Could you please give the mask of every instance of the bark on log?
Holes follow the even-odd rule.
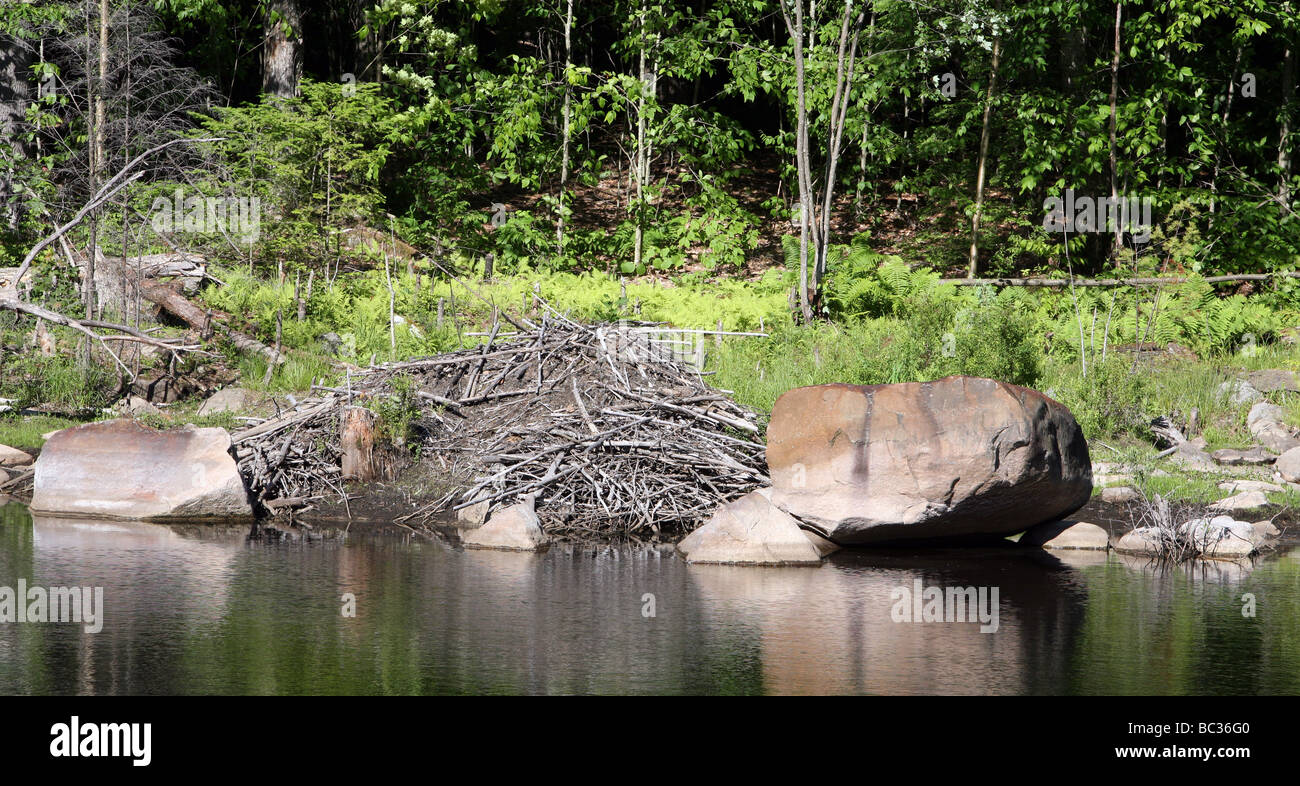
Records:
[[[243,333],[226,326],[211,322],[208,311],[193,304],[180,293],[164,283],[144,281],[140,283],[140,292],[143,297],[202,333],[215,327],[221,330],[232,344],[240,351],[261,354],[274,364],[284,363],[285,358],[284,354]]]

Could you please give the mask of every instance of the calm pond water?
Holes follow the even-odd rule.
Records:
[[[421,537],[348,535],[347,539],[288,543],[249,541],[242,530],[32,519],[20,505],[0,506],[0,586],[103,586],[104,630],[91,635],[78,624],[0,623],[0,694],[454,694],[458,693],[743,694],[1300,694],[1300,551],[1290,549],[1243,566],[1221,563],[1159,569],[1140,561],[1096,554],[1057,555],[1021,548],[841,552],[815,568],[751,568],[688,565],[668,551],[621,548],[554,548],[541,555],[466,550]],[[893,590],[922,586],[999,588],[998,631],[981,634],[979,622],[895,622]],[[1255,595],[1256,616],[1244,618],[1242,595]],[[355,594],[355,617],[343,615],[343,594]]]

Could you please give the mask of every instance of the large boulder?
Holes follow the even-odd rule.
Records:
[[[759,565],[818,565],[824,555],[838,549],[836,545],[815,534],[804,531],[796,520],[771,503],[771,489],[760,489],[752,492],[720,507],[707,522],[677,544],[678,551],[691,563],[713,563]]]
[[[225,429],[188,427],[160,432],[132,420],[119,419],[82,425],[58,431],[48,439],[36,463],[32,509],[36,513],[107,519],[172,520],[250,518],[253,514],[244,485],[230,452],[231,440]]]
[[[836,384],[797,388],[782,395],[775,404],[767,434],[767,455],[776,505],[838,544],[856,544],[910,540],[995,538],[1021,532],[1037,524],[1063,518],[1088,502],[1092,489],[1092,472],[1087,446],[1079,426],[1067,408],[1037,391],[988,379],[958,376],[930,382],[866,386]]]
[[[535,511],[534,500],[531,496],[526,501],[495,510],[481,526],[462,530],[462,543],[466,548],[517,551],[536,551],[546,547],[550,541],[541,528],[539,518]]]

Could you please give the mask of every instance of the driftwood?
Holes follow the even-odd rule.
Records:
[[[405,407],[411,426],[407,441],[455,491],[422,501],[397,521],[430,524],[454,511],[486,503],[492,510],[533,496],[544,530],[560,538],[656,540],[692,530],[719,505],[766,484],[764,449],[755,415],[704,384],[697,369],[676,359],[642,324],[581,326],[551,312],[534,328],[498,341],[499,323],[481,346],[430,358],[380,365],[349,376],[342,386],[316,388],[323,396],[233,434],[240,469],[258,500],[306,499],[329,493],[344,495],[342,484],[344,456],[351,447],[341,444],[346,413],[357,405],[386,412]],[[360,454],[349,463],[365,464]]]

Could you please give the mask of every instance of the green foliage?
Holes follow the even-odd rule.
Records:
[[[309,392],[312,383],[330,385],[340,377],[338,371],[324,358],[291,354],[283,363],[276,366],[268,380],[266,376],[268,362],[262,355],[247,355],[240,358],[238,365],[243,387],[253,390],[262,390],[270,392]]]
[[[415,379],[407,375],[397,374],[391,380],[391,394],[368,400],[368,408],[377,415],[376,435],[399,447],[407,445],[417,446],[414,436],[414,426],[422,416],[422,406],[417,394],[417,384]]]
[[[41,415],[19,416],[16,409],[13,413],[0,414],[0,444],[27,451],[39,449],[45,444],[44,434],[77,425],[80,421],[61,417]]]
[[[394,146],[409,141],[410,126],[375,84],[345,85],[304,80],[301,99],[283,100],[267,96],[256,105],[217,108],[212,117],[202,117],[194,137],[218,137],[224,141],[208,144],[222,167],[195,185],[204,196],[259,197],[262,219],[256,246],[250,250],[255,259],[282,260],[292,268],[319,267],[313,263],[338,251],[338,229],[361,223],[380,223],[383,200],[378,181]],[[228,239],[215,233],[195,239],[208,242],[217,253],[228,253]],[[144,195],[148,198],[171,197],[172,185],[163,182]]]
[[[1048,392],[1071,410],[1087,438],[1092,439],[1113,435],[1145,436],[1151,419],[1149,382],[1144,374],[1134,373],[1131,359],[1112,355],[1088,368],[1086,376],[1075,366],[1063,368]]]
[[[1041,339],[1036,335],[1037,324],[1018,294],[1005,294],[959,312],[959,301],[924,290],[903,301],[899,315],[860,319],[845,325],[782,326],[769,339],[729,340],[714,361],[718,386],[735,391],[739,400],[765,411],[783,391],[795,386],[841,382],[863,385],[932,380],[955,374],[983,376],[1032,387],[1040,383],[1044,362]]]
[[[122,383],[113,366],[96,364],[84,367],[75,359],[63,355],[45,356],[36,353],[17,357],[5,358],[3,375],[0,375],[0,398],[14,399],[13,409],[19,410],[43,403],[78,416],[94,413],[110,404]]]

